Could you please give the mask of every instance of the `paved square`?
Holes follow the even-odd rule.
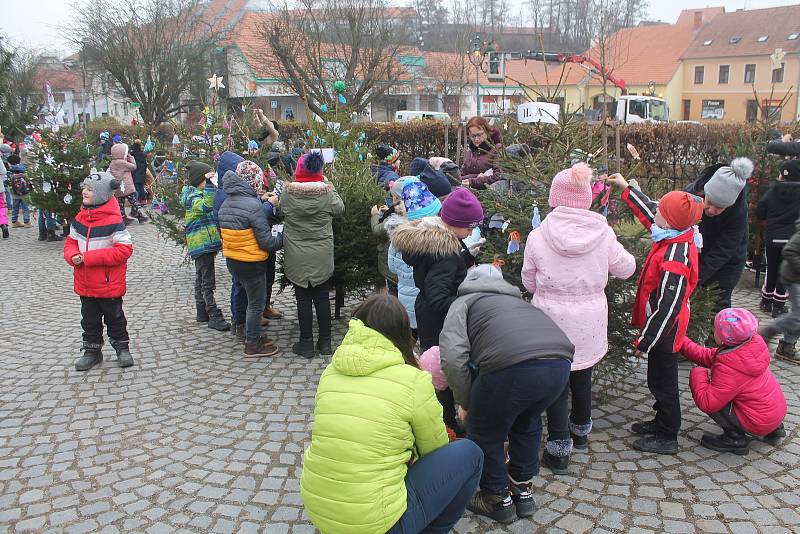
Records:
[[[0,510],[0,532],[231,532],[314,533],[303,511],[298,482],[304,448],[308,440],[316,383],[328,360],[306,361],[287,352],[275,359],[245,362],[240,346],[226,333],[218,333],[194,322],[193,268],[183,263],[179,249],[159,239],[152,225],[131,226],[135,250],[129,266],[125,306],[136,366],[123,370],[117,367],[111,346],[105,344],[103,366],[82,374],[73,370],[81,338],[79,300],[72,292],[72,273],[61,257],[61,244],[36,242],[36,229],[13,229],[11,239],[0,242]],[[555,477],[545,470],[535,481],[538,510],[533,518],[502,527],[467,514],[456,527],[457,533],[606,532],[799,532],[800,442],[797,437],[799,368],[778,361],[772,364],[788,400],[787,439],[777,449],[755,442],[749,456],[721,455],[697,445],[702,432],[716,430],[710,419],[693,407],[688,387],[688,364],[681,365],[683,424],[678,457],[659,457],[632,451],[628,425],[649,413],[651,403],[642,366],[620,386],[622,392],[594,411],[595,428],[588,453],[574,454],[569,476]],[[277,305],[288,317],[269,326],[268,333],[285,350],[298,335],[292,294],[276,294]],[[229,275],[219,257],[217,298],[222,305],[228,303]],[[758,294],[752,288],[736,292],[736,304],[757,310]],[[341,340],[347,321],[334,322],[335,337]]]

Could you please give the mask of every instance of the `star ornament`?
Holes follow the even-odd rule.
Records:
[[[225,88],[225,86],[223,82],[224,76],[217,76],[215,73],[211,78],[207,78],[210,84],[209,89],[217,91],[220,89]]]

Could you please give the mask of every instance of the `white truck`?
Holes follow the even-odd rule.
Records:
[[[612,105],[614,120],[625,124],[647,122],[669,122],[669,112],[668,107],[664,99],[652,96],[632,95],[619,96]]]

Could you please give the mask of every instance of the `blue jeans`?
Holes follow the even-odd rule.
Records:
[[[475,491],[483,467],[483,454],[476,444],[468,440],[460,440],[439,448],[418,461],[409,468],[405,480],[407,492],[407,510],[386,534],[416,534],[421,532],[433,534],[447,534],[462,516],[466,506]]]
[[[14,198],[12,206],[12,223],[16,223],[18,220],[19,210],[21,206],[23,214],[23,219],[24,223],[30,223],[30,217],[29,206],[22,198]]]
[[[784,342],[790,344],[795,344],[800,336],[800,284],[790,284],[788,288],[790,307],[789,313],[781,315],[767,327],[770,334],[773,335],[780,333],[784,333]]]
[[[246,341],[256,341],[261,335],[261,320],[266,298],[266,289],[265,276],[260,274],[252,277],[240,277],[239,282],[246,293],[248,304],[246,308],[245,323],[245,335]]]
[[[56,224],[56,220],[53,214],[44,210],[39,210],[38,228],[40,233],[42,234],[50,232],[55,230]]]
[[[236,276],[232,274],[231,297],[231,310],[232,322],[235,324],[244,324],[246,321],[246,314],[248,303],[247,294]]]
[[[564,359],[533,359],[490,373],[479,373],[471,388],[468,422],[468,437],[480,446],[484,454],[484,468],[479,487],[483,492],[495,495],[505,495],[509,485],[509,476],[518,482],[527,482],[538,473],[539,452],[542,430],[541,414],[561,395],[567,384],[570,372],[570,362]],[[505,462],[504,443],[507,437],[509,442],[509,463],[507,468]]]

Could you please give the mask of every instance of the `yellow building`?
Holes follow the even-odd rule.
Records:
[[[798,120],[798,89],[800,85],[800,5],[732,12],[719,15],[702,27],[682,56],[683,86],[679,118],[706,122],[729,122],[754,121],[766,112],[775,114],[783,122]]]

